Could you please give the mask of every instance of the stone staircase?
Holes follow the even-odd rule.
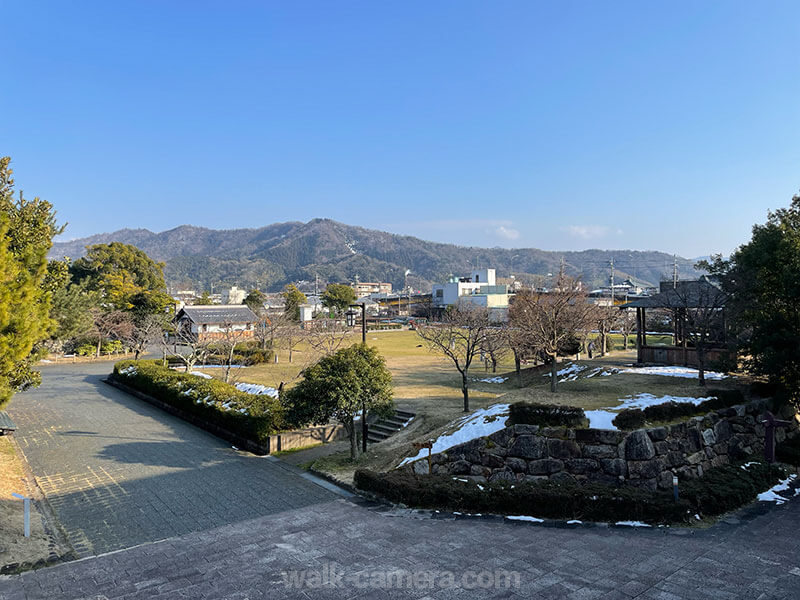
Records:
[[[410,421],[415,417],[415,413],[396,409],[394,415],[385,419],[380,419],[370,424],[369,423],[367,440],[371,443],[376,443],[384,440],[404,427]]]

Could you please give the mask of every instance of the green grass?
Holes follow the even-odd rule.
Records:
[[[284,450],[273,452],[272,451],[271,455],[279,458],[283,456],[289,455],[301,451],[307,450],[323,445],[323,443],[319,442],[306,446]]]

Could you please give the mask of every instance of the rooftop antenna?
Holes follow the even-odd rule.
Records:
[[[673,289],[677,289],[678,277],[677,255],[674,255],[673,270]]]

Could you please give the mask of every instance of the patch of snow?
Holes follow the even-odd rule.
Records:
[[[481,379],[474,379],[474,381],[485,383],[490,383],[495,384],[493,383],[501,384],[505,382],[508,378],[504,377],[502,377],[496,376],[498,377],[493,377]]]
[[[415,417],[411,417],[402,424],[403,429],[404,428],[406,427],[413,421]]]
[[[751,461],[744,464],[739,467],[743,470],[747,471],[749,467],[753,466],[754,465],[758,465],[759,463],[755,461]]]
[[[203,365],[200,367],[204,369],[215,368],[226,368],[227,365],[214,365],[211,364],[207,365]],[[242,368],[246,367],[243,365],[233,364],[229,366],[231,367],[229,368]]]
[[[585,413],[590,422],[588,427],[598,429],[616,429],[612,422],[617,413],[624,409],[639,408],[643,408],[668,402],[699,404],[704,401],[712,399],[709,397],[683,397],[667,395],[657,397],[652,394],[646,393],[641,393],[621,399],[619,405],[602,409],[587,411]]]
[[[249,383],[240,382],[235,384],[236,389],[243,392],[254,395],[266,395],[274,398],[278,398],[278,390],[272,387]]]
[[[575,520],[571,520],[567,521],[567,524],[582,524],[582,522],[583,521],[574,519]]]
[[[206,379],[213,379],[213,377],[205,373],[198,371],[190,371],[190,373],[189,374]]]
[[[121,369],[118,373],[122,375],[128,376],[132,376],[137,374],[137,370],[135,366],[132,365],[124,369]]]
[[[623,373],[670,376],[685,378],[699,378],[699,371],[693,368],[677,366],[651,366],[649,367],[635,367],[622,370]],[[704,375],[705,379],[710,380],[719,380],[726,379],[728,376],[722,373],[711,371],[706,371]]]
[[[43,363],[48,364],[53,362],[53,361],[46,359],[41,359],[40,362]]]
[[[431,454],[438,454],[450,448],[480,437],[484,437],[505,428],[508,417],[509,404],[496,404],[487,408],[478,410],[457,420],[454,424],[451,432],[442,434],[433,442]],[[423,448],[415,456],[405,458],[398,466],[402,466],[428,456],[428,450]]]
[[[512,520],[532,522],[541,523],[545,521],[544,520],[536,517],[523,515],[516,515],[514,516],[509,516],[505,517],[509,520]]]
[[[653,526],[640,521],[620,521],[615,523],[617,525],[635,527],[646,527],[648,528]]]
[[[797,474],[792,474],[780,481],[768,490],[758,495],[758,501],[767,502],[774,502],[779,505],[780,505],[786,502],[789,499],[776,493],[790,490],[790,483],[797,478]],[[797,490],[795,490],[795,495],[797,495]]]

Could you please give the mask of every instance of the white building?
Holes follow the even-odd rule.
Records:
[[[240,338],[252,338],[254,334],[254,328],[258,321],[256,315],[245,305],[211,305],[185,306],[176,314],[175,321],[178,329],[182,335],[193,337],[201,341],[217,339],[222,339],[232,334]]]
[[[466,301],[489,309],[492,320],[506,320],[510,296],[508,286],[504,284],[496,284],[495,269],[474,269],[469,277],[457,277],[451,276],[448,282],[444,284],[435,284],[432,288],[432,299],[433,307],[441,309],[457,303]]]
[[[241,289],[234,285],[230,289],[227,294],[227,304],[233,305],[236,304],[242,304],[247,294],[246,290]]]

